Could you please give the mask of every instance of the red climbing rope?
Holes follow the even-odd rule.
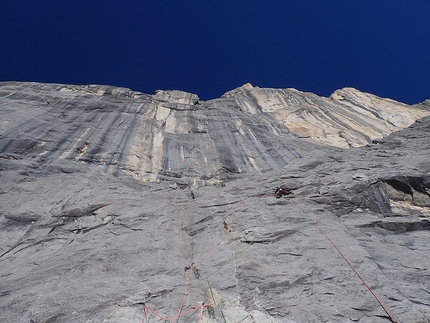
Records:
[[[193,264],[189,270],[189,274],[186,283],[181,304],[177,313],[170,317],[166,318],[161,315],[154,310],[149,307],[145,305],[144,314],[142,319],[142,323],[144,323],[146,315],[146,310],[148,310],[157,316],[165,322],[171,322],[188,313],[195,311],[196,309],[200,309],[200,323],[202,317],[203,309],[209,305],[207,304],[202,304],[201,306],[193,308],[184,312],[182,310],[186,300],[190,281],[192,277],[193,270],[197,265],[217,248],[225,239],[229,235],[233,228],[238,218],[240,212],[244,204],[256,199],[263,197],[265,194],[259,196],[250,198],[246,200],[241,202],[235,214],[234,218],[223,237],[209,250],[204,254]]]
[[[353,271],[366,287],[376,300],[388,316],[392,323],[397,323],[392,316],[373,291],[354,267],[351,263],[336,245],[325,233],[318,225],[308,213],[297,203],[292,199],[291,198],[292,203],[302,211],[309,219],[326,239],[329,241],[342,257]]]
[[[181,316],[195,312],[199,309],[199,322],[202,322],[203,318],[203,311],[205,307],[209,306],[209,304],[205,304],[183,311],[183,307],[185,303],[190,281],[192,277],[193,271],[198,264],[209,255],[222,243],[232,230],[238,218],[240,212],[244,204],[267,195],[265,194],[260,196],[251,198],[241,202],[236,212],[233,220],[228,227],[227,231],[221,239],[209,250],[204,254],[193,264],[189,270],[189,274],[186,283],[181,304],[177,313],[170,317],[164,317],[149,307],[145,305],[142,319],[142,323],[145,323],[146,316],[148,311],[155,315],[165,322],[171,322],[175,320],[179,320]],[[305,210],[291,198],[292,203],[302,211],[316,227],[320,232],[332,245],[338,252],[357,276],[362,282],[373,296],[388,316],[392,323],[397,323],[389,312],[369,286],[347,258],[330,238],[325,233]]]
[[[187,280],[184,293],[182,302],[178,312],[178,313],[174,316],[179,318],[187,296],[188,287],[192,276],[193,270],[197,265],[198,264],[216,249],[225,239],[230,233],[237,220],[238,216],[243,205],[246,203],[264,196],[265,195],[262,195],[257,197],[251,198],[241,202],[236,212],[235,217],[228,228],[227,232],[225,234],[217,244],[215,245],[195,262],[190,269],[189,274],[188,280]]]

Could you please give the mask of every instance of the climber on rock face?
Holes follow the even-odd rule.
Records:
[[[288,189],[282,186],[275,188],[274,196],[277,198],[283,197],[281,196],[283,195],[292,195],[293,193]]]

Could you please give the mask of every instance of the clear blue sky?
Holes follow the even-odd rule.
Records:
[[[120,0],[3,0],[0,5],[0,80],[34,81],[76,84],[106,84],[125,87],[151,94],[157,89],[179,89],[198,94],[204,100],[218,97],[227,91],[249,82],[256,86],[280,88],[292,87],[326,96],[339,88],[351,86],[363,91],[409,103],[421,102],[430,97],[430,0],[294,0],[211,0]]]

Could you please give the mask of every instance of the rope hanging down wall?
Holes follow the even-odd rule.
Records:
[[[260,196],[251,198],[241,202],[230,225],[227,229],[227,231],[217,243],[197,260],[191,267],[189,270],[189,274],[187,279],[181,303],[178,310],[175,315],[168,317],[164,317],[153,309],[146,305],[144,307],[144,311],[142,319],[142,323],[144,323],[148,313],[151,313],[158,317],[163,323],[178,321],[180,317],[187,315],[193,314],[199,311],[199,323],[203,322],[203,311],[206,307],[210,307],[212,305],[203,303],[202,305],[183,311],[183,309],[187,296],[190,281],[196,266],[206,258],[222,243],[231,232],[237,221],[240,212],[243,206],[248,203],[259,198],[269,196],[269,195],[264,194]],[[367,283],[337,246],[325,233],[311,216],[296,202],[290,197],[291,202],[305,215],[341,256],[356,275],[372,295],[385,312],[392,323],[397,323],[393,317]]]
[[[184,305],[187,298],[187,294],[189,286],[190,281],[192,277],[194,270],[198,264],[210,255],[226,238],[231,232],[238,218],[240,212],[243,206],[247,203],[260,198],[266,196],[264,193],[263,195],[256,197],[250,198],[246,200],[241,202],[236,212],[233,220],[227,230],[227,231],[219,241],[209,250],[204,254],[193,264],[189,270],[189,274],[186,283],[182,299],[181,304],[177,313],[170,317],[165,317],[158,313],[147,305],[145,305],[144,310],[144,314],[142,319],[142,323],[144,323],[146,315],[148,311],[154,314],[160,318],[164,322],[172,322],[179,319],[180,317],[196,311],[196,310],[200,310],[200,318],[199,322],[202,323],[202,313],[204,308],[210,306],[210,304],[203,304],[197,307],[190,309],[186,311],[182,311]]]
[[[292,203],[302,211],[320,232],[331,244],[346,262],[352,270],[362,282],[373,296],[385,312],[392,323],[397,323],[389,312],[369,286],[358,272],[353,266],[352,264],[341,251],[336,245],[325,233],[318,225],[308,213],[297,203],[292,199],[291,198]]]

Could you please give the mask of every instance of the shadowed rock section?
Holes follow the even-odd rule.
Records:
[[[430,321],[430,121],[428,100],[412,107],[351,89],[338,90],[329,99],[291,89],[262,89],[246,85],[229,92],[219,99],[203,102],[196,95],[178,91],[159,91],[153,96],[126,89],[99,85],[83,86],[32,83],[0,82],[0,321],[21,323],[84,322],[130,323],[135,322],[204,322],[279,323],[338,322],[383,323],[389,321],[379,304],[310,219],[316,222],[355,267],[397,322],[418,323]],[[271,194],[281,184],[295,194],[277,199]]]

